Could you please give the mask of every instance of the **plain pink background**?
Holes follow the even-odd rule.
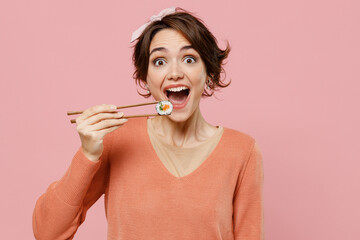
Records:
[[[79,110],[97,104],[107,103],[120,105],[143,102],[143,98],[137,95],[132,73],[130,36],[133,31],[162,9],[173,5],[182,7],[198,14],[206,23],[223,48],[227,39],[233,48],[226,67],[228,77],[233,83],[214,98],[202,101],[202,112],[209,123],[230,127],[248,133],[257,139],[264,157],[265,179],[264,191],[265,221],[265,238],[271,240],[311,240],[318,239],[335,240],[360,239],[359,226],[360,212],[359,208],[360,132],[359,80],[360,54],[360,3],[355,0],[274,0],[170,1],[39,1],[10,0],[0,2],[0,71],[1,111],[0,140],[1,148],[0,187],[1,191],[0,220],[1,239],[33,239],[31,223],[32,212],[37,198],[44,192],[50,183],[60,178],[68,166],[80,143],[74,126],[69,123],[68,110]],[[79,229],[75,239],[106,239],[106,222],[102,198],[89,210],[86,221]]]

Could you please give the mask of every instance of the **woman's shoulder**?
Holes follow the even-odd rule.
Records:
[[[222,127],[224,128],[223,139],[227,146],[228,145],[238,148],[245,149],[243,150],[248,149],[252,150],[253,149],[256,142],[255,138],[248,133],[238,130],[226,127]]]
[[[122,134],[120,135],[129,134],[138,134],[142,132],[143,132],[144,129],[146,129],[147,123],[146,118],[134,118],[132,119],[128,119],[128,121],[122,126],[113,132],[114,135]]]
[[[134,144],[140,140],[147,136],[147,131],[146,118],[139,118],[135,119],[129,119],[124,125],[112,132],[106,135],[104,140],[109,139],[106,141],[110,141],[109,140],[113,142],[124,141],[129,142]]]
[[[255,141],[254,137],[253,137],[248,133],[244,131],[239,130],[227,127],[223,127],[224,131],[228,136],[228,137],[233,139],[234,140],[238,140],[242,141],[251,142]]]

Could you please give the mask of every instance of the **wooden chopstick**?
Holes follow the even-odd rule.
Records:
[[[166,115],[152,114],[141,114],[137,115],[132,115],[120,117],[126,119],[133,118],[144,117],[159,116],[164,116]],[[70,122],[73,123],[71,124],[76,123],[76,119],[71,119]]]
[[[134,107],[148,105],[156,104],[159,102],[157,101],[153,102],[143,103],[138,104],[128,105],[123,106],[119,106],[115,109],[117,109],[129,108]],[[74,115],[81,114],[85,111],[69,111],[68,110],[67,115]],[[136,116],[138,115],[133,115]]]

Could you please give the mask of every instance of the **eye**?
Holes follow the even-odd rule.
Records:
[[[184,58],[184,62],[187,63],[191,64],[196,62],[196,61],[195,57],[191,56],[187,56]]]
[[[164,59],[160,58],[158,58],[154,60],[153,63],[155,66],[161,66],[165,64],[166,63]]]

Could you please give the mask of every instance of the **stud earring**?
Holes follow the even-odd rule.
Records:
[[[150,94],[150,90],[149,89],[148,84],[145,84],[146,92],[148,94]]]

